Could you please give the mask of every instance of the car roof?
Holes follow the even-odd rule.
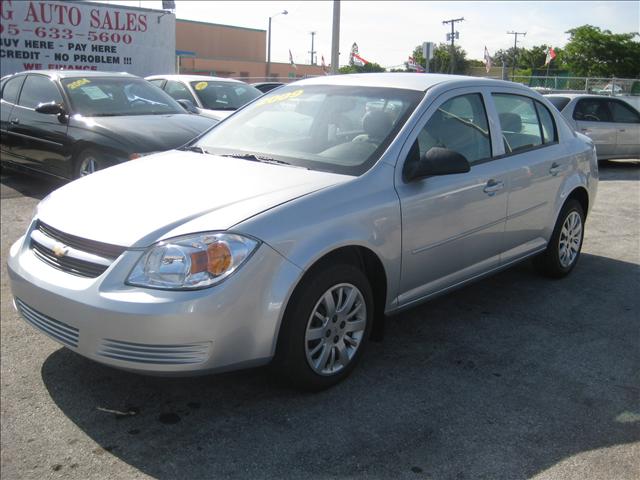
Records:
[[[84,77],[122,77],[141,78],[134,75],[124,72],[97,71],[79,70],[28,70],[26,71],[18,72],[2,78],[5,78],[11,76],[29,74],[33,74],[33,73],[46,75],[55,78]]]
[[[395,88],[424,91],[436,85],[446,83],[453,88],[469,86],[478,86],[483,85],[519,88],[529,91],[529,89],[517,83],[480,77],[474,77],[454,75],[415,73],[364,73],[362,74],[351,74],[313,77],[295,82],[288,85],[333,85],[378,87]]]
[[[168,75],[153,75],[145,77],[146,80],[162,79],[173,80],[180,80],[188,82],[197,81],[216,81],[234,83],[246,83],[235,79],[220,77],[213,76],[191,75],[170,74]]]
[[[565,94],[561,93],[555,93],[551,94],[545,94],[544,97],[563,97],[572,99],[577,98],[606,98],[604,99],[611,98],[621,98],[619,97],[612,97],[608,95],[587,94],[573,93],[569,93]]]

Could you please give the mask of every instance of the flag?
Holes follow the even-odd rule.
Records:
[[[329,74],[327,72],[325,60],[323,54],[321,57],[321,67],[325,75]]]
[[[353,54],[354,64],[358,64],[360,66],[367,65],[365,64],[371,63],[357,54]]]
[[[409,70],[413,70],[419,73],[424,73],[425,71],[424,67],[423,67],[415,61],[415,58],[411,56],[408,57],[407,68]]]
[[[485,45],[484,52],[484,61],[487,74],[488,72],[489,74],[492,64],[492,60],[490,56],[489,52],[486,46]]]
[[[289,57],[290,65],[295,69],[297,69],[297,65],[294,62],[292,54],[290,48],[289,51]]]
[[[554,47],[549,47],[548,51],[547,52],[545,63],[545,66],[549,64],[552,60],[556,58],[556,54],[553,48]]]

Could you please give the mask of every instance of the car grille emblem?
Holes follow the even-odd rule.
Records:
[[[64,256],[66,255],[68,251],[68,247],[60,243],[56,243],[53,247],[52,250],[54,255],[59,258]]]

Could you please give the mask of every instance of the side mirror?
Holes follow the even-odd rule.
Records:
[[[40,103],[35,109],[36,112],[44,114],[49,114],[58,115],[66,113],[62,105],[54,102],[50,102],[46,103]]]
[[[197,108],[193,103],[193,102],[187,99],[180,99],[176,101],[188,112],[191,113],[199,113],[199,112]]]
[[[470,165],[466,158],[461,154],[455,151],[444,148],[437,147],[433,147],[423,156],[417,162],[407,165],[404,174],[405,181],[410,181],[430,176],[465,173],[470,171]]]

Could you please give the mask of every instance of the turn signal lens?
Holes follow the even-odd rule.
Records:
[[[233,258],[229,247],[226,242],[217,242],[209,245],[206,251],[199,251],[191,254],[191,274],[207,271],[209,273],[216,276],[222,275],[231,267]]]

